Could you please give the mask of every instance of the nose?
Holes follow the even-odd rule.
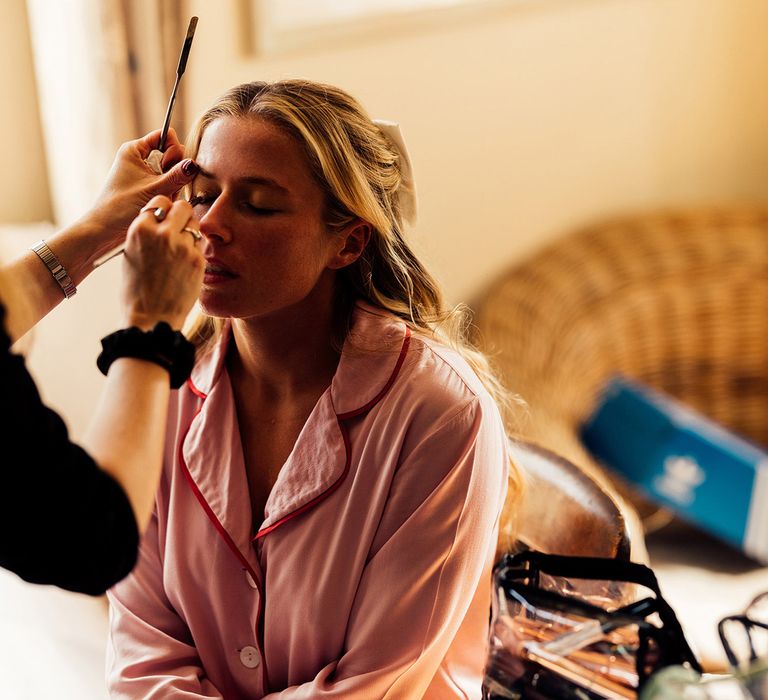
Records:
[[[200,221],[200,232],[205,238],[207,242],[215,243],[219,245],[228,243],[232,238],[226,214],[227,212],[227,203],[225,195],[222,194],[217,197],[205,211],[198,214]]]

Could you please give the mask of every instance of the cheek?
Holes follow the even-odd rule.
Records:
[[[315,276],[324,270],[335,253],[334,239],[324,230],[296,227],[273,232],[270,236],[261,237],[259,241],[249,247],[249,253],[259,267],[264,268],[285,271],[286,267],[302,276],[306,275]]]

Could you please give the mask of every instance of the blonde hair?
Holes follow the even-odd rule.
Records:
[[[398,316],[415,332],[425,334],[456,349],[463,356],[504,411],[509,409],[510,397],[491,370],[487,359],[468,341],[469,318],[466,307],[447,308],[439,285],[418,259],[405,239],[398,193],[401,183],[400,161],[397,150],[354,98],[339,88],[306,80],[285,80],[274,82],[252,82],[236,86],[223,95],[199,119],[187,144],[187,156],[195,158],[203,135],[210,123],[222,117],[258,117],[275,124],[294,136],[305,152],[312,173],[325,195],[325,224],[335,231],[358,219],[371,225],[371,239],[357,262],[340,271],[337,280],[337,301],[342,313],[341,341],[349,329],[352,306],[358,298]],[[198,346],[206,346],[217,334],[222,322],[203,316],[190,328],[189,335]],[[513,467],[510,489],[515,495],[519,489],[519,475]]]

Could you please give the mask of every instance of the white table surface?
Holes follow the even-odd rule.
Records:
[[[53,587],[27,584],[11,573],[0,567],[0,699],[9,700],[107,700],[104,678],[105,648],[108,621],[106,597],[97,598],[65,592]]]
[[[717,622],[724,616],[742,612],[756,595],[768,590],[768,568],[748,558],[729,546],[692,528],[676,522],[647,537],[649,554],[663,594],[675,611],[690,643],[707,669],[714,671],[726,670],[727,662],[717,632]]]

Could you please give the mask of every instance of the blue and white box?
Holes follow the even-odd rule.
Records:
[[[582,440],[597,458],[643,491],[650,499],[670,508],[682,517],[737,547],[753,558],[768,564],[768,453],[666,395],[624,378],[615,378],[606,387],[594,412],[582,429]]]

